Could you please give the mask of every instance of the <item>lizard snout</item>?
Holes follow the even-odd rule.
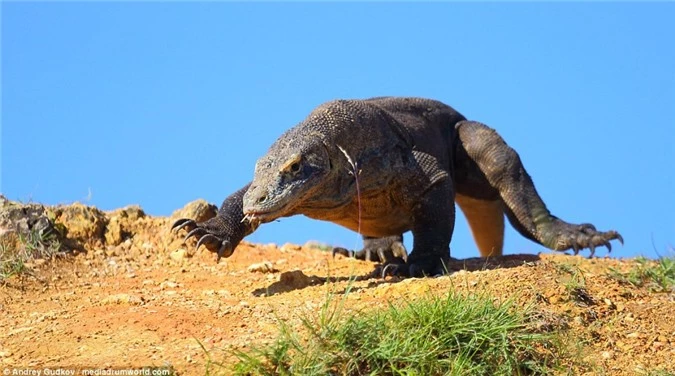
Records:
[[[251,186],[245,194],[243,198],[243,211],[247,214],[251,214],[262,211],[265,211],[264,206],[269,200],[269,196],[267,191],[263,187],[257,186]]]

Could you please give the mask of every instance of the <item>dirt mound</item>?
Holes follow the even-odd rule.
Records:
[[[232,257],[215,264],[215,257],[203,249],[195,252],[193,239],[184,245],[180,236],[169,231],[171,222],[178,217],[208,218],[215,215],[215,207],[203,201],[189,204],[169,218],[148,216],[137,206],[106,212],[80,204],[60,207],[23,206],[5,201],[0,212],[0,233],[15,234],[13,246],[21,245],[16,235],[49,227],[67,247],[58,251],[68,256],[30,264],[31,272],[6,279],[0,288],[0,367],[108,367],[173,366],[182,374],[203,374],[208,355],[215,360],[231,361],[227,352],[272,340],[276,335],[280,318],[295,326],[301,315],[317,311],[330,292],[339,294],[351,287],[347,300],[348,313],[388,306],[388,302],[430,293],[441,295],[451,290],[488,293],[498,300],[513,298],[522,306],[531,305],[540,328],[567,333],[578,341],[580,356],[588,365],[571,371],[575,374],[638,374],[644,370],[674,370],[675,346],[675,295],[671,292],[653,293],[649,288],[627,285],[608,275],[610,268],[626,271],[636,266],[636,260],[592,259],[562,255],[513,255],[500,258],[461,260],[450,266],[454,274],[437,278],[415,279],[369,279],[372,263],[336,257],[311,244],[304,246],[242,243]],[[3,216],[11,205],[16,214]]]

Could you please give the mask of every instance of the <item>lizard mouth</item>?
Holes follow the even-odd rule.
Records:
[[[279,217],[278,213],[282,210],[260,210],[250,209],[244,211],[244,220],[247,220],[252,223],[258,223],[269,222]]]
[[[249,195],[249,191],[244,195],[243,212],[246,218],[250,220],[254,220],[265,223],[270,222],[278,218],[290,215],[293,207],[295,206],[293,200],[300,201],[299,189],[303,185],[295,184],[274,195],[273,199],[268,198],[270,194],[266,191],[261,195],[260,193]]]

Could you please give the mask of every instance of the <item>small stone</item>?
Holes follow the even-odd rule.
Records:
[[[218,208],[214,205],[209,203],[201,198],[197,200],[186,204],[183,208],[179,209],[172,213],[171,219],[174,220],[181,218],[190,218],[198,222],[203,222],[216,216]]]
[[[188,252],[184,249],[179,249],[172,252],[171,251],[170,258],[173,260],[177,262],[183,262],[188,256]]]
[[[300,246],[295,244],[289,243],[285,243],[285,244],[281,246],[280,251],[286,253],[284,252],[295,251],[299,251],[303,248]]]
[[[43,265],[47,262],[46,260],[41,258],[36,258],[38,259],[34,259],[33,262],[34,266],[38,267]]]
[[[111,257],[119,256],[118,255],[118,253],[116,249],[114,248],[109,248],[105,250],[105,252],[106,256]]]
[[[101,303],[105,305],[110,304],[117,304],[117,305],[121,304],[140,305],[143,303],[143,299],[140,297],[128,294],[121,293],[120,294],[111,295],[101,300]]]
[[[179,286],[179,284],[173,281],[166,281],[162,283],[162,287],[165,288],[175,288]]]
[[[266,261],[261,263],[256,263],[249,266],[247,270],[250,272],[265,273],[273,273],[278,271],[278,270],[274,268],[273,264],[270,262]]]
[[[295,270],[280,274],[280,283],[291,287],[297,289],[303,288],[311,285],[316,282],[316,278],[309,277],[299,270]]]

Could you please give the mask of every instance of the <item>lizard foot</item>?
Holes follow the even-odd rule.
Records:
[[[408,254],[402,242],[402,237],[398,236],[392,236],[390,237],[375,238],[367,237],[364,238],[364,245],[363,249],[356,251],[348,250],[341,247],[336,247],[332,249],[333,258],[337,254],[347,257],[355,258],[359,260],[386,263],[397,261],[406,262]]]
[[[338,254],[343,256],[360,260],[385,263],[390,261],[399,260],[404,263],[407,258],[407,252],[402,244],[399,246],[393,246],[390,248],[378,248],[374,249],[369,247],[365,247],[358,251],[349,250],[341,247],[334,247],[332,251],[333,257]]]
[[[428,258],[413,263],[399,262],[392,262],[378,266],[374,272],[375,275],[384,279],[387,276],[417,277],[438,276],[447,274],[446,263],[442,259]]]
[[[179,231],[185,228],[188,232],[183,241],[185,243],[189,238],[199,236],[196,246],[197,250],[202,244],[211,252],[217,253],[217,263],[223,257],[227,258],[232,255],[234,248],[228,237],[218,235],[220,226],[217,216],[204,222],[198,223],[191,219],[183,218],[174,222],[171,228],[172,231]]]
[[[623,245],[623,237],[617,232],[613,230],[604,232],[596,230],[595,226],[587,223],[578,225],[566,224],[561,228],[556,231],[556,238],[553,249],[560,251],[572,249],[576,256],[583,248],[589,248],[590,252],[589,259],[594,256],[596,247],[603,246],[607,247],[609,253],[612,249],[610,241],[617,240]]]

